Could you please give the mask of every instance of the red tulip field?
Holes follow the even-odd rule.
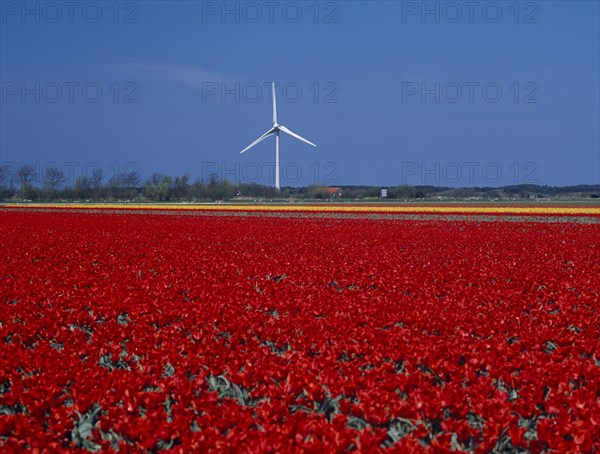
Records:
[[[165,452],[276,452],[415,451],[438,452],[600,452],[600,222],[534,222],[525,215],[511,221],[466,220],[245,214],[133,213],[4,209],[0,216],[0,450]]]

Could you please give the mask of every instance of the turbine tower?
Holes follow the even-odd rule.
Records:
[[[316,147],[316,145],[291,131],[283,125],[278,124],[277,119],[277,110],[276,103],[275,86],[273,81],[272,86],[273,117],[273,127],[240,152],[240,154],[245,152],[262,141],[266,138],[274,134],[276,138],[275,178],[275,186],[277,190],[280,190],[280,147],[279,143],[280,139],[280,131],[285,133],[314,147]]]

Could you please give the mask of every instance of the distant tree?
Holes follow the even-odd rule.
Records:
[[[391,189],[389,192],[390,198],[405,199],[414,199],[416,196],[416,190],[414,186],[410,185],[402,185]]]
[[[158,173],[153,173],[145,182],[142,189],[144,196],[150,200],[157,201],[167,201],[171,199],[173,188],[173,182],[172,178]]]
[[[92,185],[91,181],[89,177],[84,175],[85,176],[78,177],[75,182],[74,189],[74,196],[78,199],[87,199],[91,198],[92,192]]]
[[[91,190],[91,195],[90,193],[91,198],[95,199],[99,199],[101,196],[103,187],[102,182],[104,179],[104,173],[101,167],[94,168],[90,177],[88,177]]]
[[[7,165],[4,164],[0,166],[0,187],[4,187],[8,179],[8,170],[9,170]]]
[[[225,180],[224,181],[212,186],[211,187],[210,198],[213,200],[227,200],[235,197],[237,190],[229,181]]]
[[[316,185],[310,185],[306,194],[307,198],[319,199],[323,199],[327,197],[327,194],[324,188],[320,187]]]
[[[207,190],[207,186],[201,179],[197,179],[190,187],[190,198],[198,200],[203,200],[208,198]]]
[[[139,186],[140,182],[141,179],[138,171],[137,170],[133,170],[128,172],[124,172],[121,174],[123,178],[125,186],[129,188],[136,188]]]
[[[188,196],[189,192],[189,175],[185,175],[176,177],[173,183],[173,187],[172,191],[173,193],[173,197],[177,200],[181,200]]]
[[[109,180],[107,189],[110,197],[119,199],[126,198],[134,198],[137,194],[137,187],[139,186],[140,180],[139,172],[136,169],[128,172],[121,172],[114,176]]]
[[[244,197],[274,198],[277,194],[275,188],[257,184],[258,183],[242,183],[237,185],[237,189],[240,195]]]
[[[32,186],[33,181],[37,178],[37,174],[36,170],[34,166],[29,164],[20,164],[17,169],[16,176],[20,186],[20,193],[21,197],[26,198],[31,198],[34,194]]]
[[[47,195],[52,199],[55,198],[58,190],[67,180],[67,179],[64,173],[60,168],[56,167],[50,167],[46,169],[44,176],[44,187],[47,191]]]
[[[7,164],[4,164],[0,165],[0,189],[4,190],[6,188],[10,178],[10,168]]]
[[[3,163],[0,167],[0,199],[5,199],[9,197],[12,191],[8,188],[8,184],[10,181],[12,186],[10,170],[9,166]]]
[[[208,184],[211,186],[213,186],[217,185],[220,181],[220,179],[218,173],[214,172],[211,172],[209,176],[209,180]]]
[[[196,180],[194,184],[187,186],[186,197],[196,200],[227,200],[235,197],[238,192],[238,188],[226,180],[220,182],[217,174],[215,173],[209,175],[209,181],[207,184],[202,180]],[[176,178],[175,187],[178,184]],[[187,183],[187,179],[184,181]]]
[[[94,189],[98,189],[101,188],[104,177],[103,170],[100,168],[95,168],[92,173],[92,175],[90,179],[91,184]]]
[[[34,166],[29,164],[21,164],[17,169],[17,177],[22,188],[29,185],[34,181],[37,176],[37,173]]]
[[[158,200],[167,201],[171,199],[173,192],[173,181],[172,177],[168,176],[164,176],[160,182],[158,186]]]
[[[146,184],[148,184],[154,186],[159,185],[164,178],[165,177],[163,174],[159,173],[152,173],[148,178],[146,182]]]

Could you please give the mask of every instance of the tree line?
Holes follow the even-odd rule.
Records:
[[[79,176],[71,184],[63,171],[57,167],[48,167],[41,175],[33,164],[21,164],[15,169],[6,165],[0,165],[0,200],[58,201],[62,200],[107,201],[141,200],[156,201],[226,200],[244,195],[249,197],[268,198],[281,197],[274,188],[251,183],[234,184],[219,178],[217,174],[210,174],[208,181],[198,180],[192,182],[189,175],[173,177],[155,172],[143,181],[137,170],[126,171],[117,173],[108,178],[102,169],[97,167],[90,171],[88,175]]]
[[[119,172],[108,178],[100,167],[96,167],[87,175],[81,175],[71,182],[59,167],[48,167],[41,176],[35,166],[30,164],[21,164],[15,168],[0,164],[0,200],[11,201],[147,201],[166,202],[189,201],[212,201],[249,198],[258,199],[291,198],[315,200],[338,199],[370,199],[381,198],[381,186],[343,186],[333,194],[327,188],[314,185],[296,188],[286,187],[277,192],[273,187],[252,183],[234,183],[220,179],[217,174],[209,175],[207,181],[198,179],[192,182],[189,175],[174,177],[155,172],[143,181],[137,170]],[[501,187],[480,187],[458,188],[402,185],[387,187],[387,199],[404,200],[433,199],[511,199],[576,197],[581,198],[600,198],[600,185],[580,185],[561,187],[524,184]]]

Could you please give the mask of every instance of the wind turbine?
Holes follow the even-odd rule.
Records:
[[[274,134],[276,137],[276,148],[275,171],[275,186],[277,190],[280,190],[280,148],[279,144],[280,140],[280,131],[285,133],[314,147],[316,147],[316,145],[291,131],[283,125],[278,124],[277,119],[277,112],[275,90],[275,86],[273,81],[272,86],[273,117],[273,127],[240,152],[240,154],[245,152],[262,141],[266,138]]]

